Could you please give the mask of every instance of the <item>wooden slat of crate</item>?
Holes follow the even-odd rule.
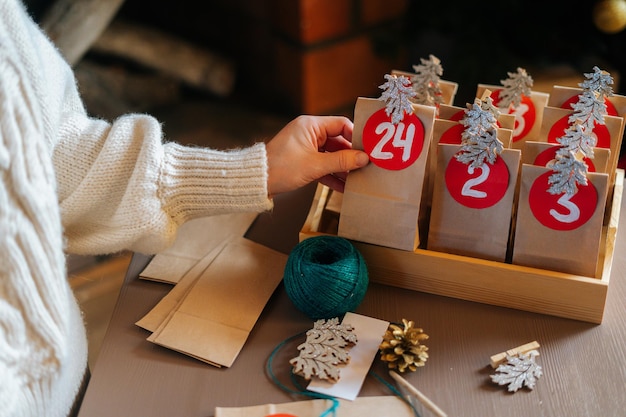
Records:
[[[540,269],[420,249],[413,252],[393,249],[360,242],[351,242],[362,252],[367,264],[371,281],[413,290],[472,301],[600,324],[602,320],[609,283],[623,190],[624,170],[618,170],[607,223],[604,227],[602,238],[604,243],[599,257],[597,277],[587,277]],[[300,240],[323,234],[318,231],[329,189],[319,185],[310,211],[300,234]]]

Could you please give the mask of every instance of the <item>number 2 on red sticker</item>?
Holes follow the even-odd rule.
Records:
[[[493,165],[486,162],[480,167],[475,168],[470,165],[460,162],[454,157],[449,162],[445,174],[446,186],[451,196],[459,203],[470,208],[481,209],[491,207],[500,201],[507,191],[509,180],[509,173],[506,164],[502,158],[498,157]]]
[[[364,126],[363,133],[363,147],[373,163],[382,168],[390,170],[401,170],[413,164],[419,158],[424,146],[424,127],[419,118],[414,114],[405,114],[403,120],[395,126],[383,108],[371,115]]]
[[[578,185],[578,189],[577,193],[571,196],[564,194],[553,195],[547,191],[550,186],[548,182],[550,176],[553,172],[546,172],[537,178],[531,187],[529,194],[529,205],[532,212],[536,219],[547,228],[562,231],[573,230],[585,224],[592,216],[596,208],[598,196],[595,188],[592,183],[588,181],[587,185]]]

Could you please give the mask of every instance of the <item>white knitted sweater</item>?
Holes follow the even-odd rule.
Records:
[[[128,115],[110,123],[88,117],[79,96],[72,71],[58,52],[30,18],[19,0],[0,0],[0,416],[66,416],[79,388],[87,360],[86,338],[80,311],[66,279],[65,252],[84,254],[109,253],[125,249],[154,254],[172,244],[178,227],[187,220],[197,217],[235,211],[265,211],[273,206],[267,195],[267,163],[264,144],[259,143],[249,148],[224,152],[163,142],[161,126],[154,118],[144,115]]]

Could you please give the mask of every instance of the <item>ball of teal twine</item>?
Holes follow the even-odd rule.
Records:
[[[322,235],[305,239],[295,246],[288,258],[284,273],[284,285],[288,296],[297,308],[314,320],[338,317],[356,309],[363,299],[369,283],[367,267],[361,254],[351,242],[341,237]]]

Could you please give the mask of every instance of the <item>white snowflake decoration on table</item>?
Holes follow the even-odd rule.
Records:
[[[411,77],[412,87],[416,94],[413,101],[420,104],[438,107],[443,101],[442,93],[439,82],[443,72],[443,68],[439,59],[433,55],[429,55],[429,59],[420,58],[421,64],[412,66],[416,74]]]
[[[378,88],[384,90],[379,99],[386,102],[386,114],[391,117],[392,124],[396,125],[403,120],[405,113],[412,114],[413,110],[411,100],[416,94],[411,86],[411,82],[407,77],[385,74],[384,78],[388,80]]]
[[[493,100],[488,95],[483,100],[476,98],[472,105],[468,105],[463,118],[460,123],[464,125],[465,129],[462,134],[462,146],[459,153],[456,154],[456,159],[460,162],[467,164],[474,168],[482,166],[486,160],[491,164],[495,163],[497,156],[503,151],[503,145],[497,136],[497,118],[499,114],[498,110],[493,104]]]
[[[493,382],[502,385],[508,385],[508,392],[515,392],[519,389],[525,386],[532,390],[536,385],[537,380],[543,375],[542,367],[536,363],[535,359],[539,354],[536,350],[532,350],[525,354],[521,353],[514,356],[507,356],[507,362],[496,367],[496,374],[490,376]]]
[[[613,95],[612,85],[613,79],[608,72],[600,70],[596,65],[593,73],[585,74],[586,80],[578,85],[584,90],[578,97],[578,101],[571,106],[574,112],[568,119],[569,125],[563,136],[556,140],[562,146],[557,150],[555,160],[550,166],[554,172],[549,178],[550,187],[547,191],[554,195],[564,193],[571,197],[577,192],[579,184],[586,185],[588,168],[582,159],[586,157],[590,159],[594,157],[593,149],[597,140],[592,131],[596,124],[605,124],[604,117],[607,113],[605,101],[606,97]]]
[[[339,381],[340,371],[338,365],[349,363],[350,357],[347,349],[357,342],[356,334],[352,333],[353,327],[349,324],[340,324],[337,317],[326,321],[322,319],[315,322],[313,328],[306,332],[306,341],[298,346],[299,356],[290,360],[294,373],[302,376],[308,380],[315,376],[322,380]]]
[[[499,108],[509,109],[511,107],[516,108],[521,102],[522,95],[530,96],[532,87],[534,82],[531,76],[527,73],[525,69],[518,67],[516,72],[507,72],[508,78],[504,80],[501,80],[503,87],[499,94]]]

